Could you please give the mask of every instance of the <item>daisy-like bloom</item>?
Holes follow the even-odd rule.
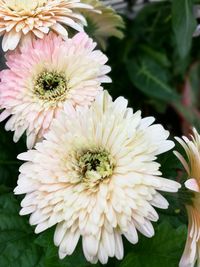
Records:
[[[165,209],[168,207],[168,202],[158,191],[176,192],[180,186],[177,182],[160,177],[159,164],[155,161],[157,155],[169,150],[174,146],[174,142],[166,140],[169,134],[160,124],[151,125],[155,118],[149,117],[142,119],[140,112],[133,113],[132,109],[127,108],[127,100],[122,97],[118,98],[113,102],[107,91],[102,91],[90,107],[79,107],[76,111],[67,105],[65,111],[53,121],[50,131],[45,136],[45,140],[36,144],[35,149],[18,155],[19,159],[28,161],[21,166],[18,185],[15,189],[15,194],[26,194],[21,204],[22,208],[20,214],[23,215],[32,213],[30,220],[30,225],[37,225],[35,232],[39,233],[57,224],[54,239],[55,245],[59,247],[59,255],[61,259],[68,255],[72,254],[81,236],[84,255],[89,262],[96,263],[99,259],[101,263],[105,264],[109,257],[123,258],[123,251],[122,234],[133,244],[138,242],[137,230],[149,238],[155,234],[151,221],[158,221],[158,215],[153,206]]]
[[[185,183],[186,188],[192,191],[193,193],[192,205],[186,205],[188,216],[188,234],[184,252],[181,259],[179,266],[182,267],[191,267],[195,266],[196,260],[198,267],[200,266],[200,136],[194,128],[193,130],[193,134],[190,141],[187,137],[183,136],[183,140],[177,137],[176,140],[181,144],[185,151],[187,156],[187,162],[184,158],[179,152],[175,151],[175,155],[177,156],[183,165],[188,175],[188,179]]]
[[[116,13],[115,10],[110,7],[105,6],[103,3],[98,0],[83,0],[83,2],[92,6],[101,13],[89,12],[87,10],[83,11],[83,13],[86,18],[88,23],[88,27],[86,29],[92,36],[100,45],[104,50],[106,49],[107,41],[108,38],[112,36],[122,39],[124,35],[122,31],[125,27],[124,22],[121,16]]]
[[[14,50],[17,46],[21,39],[23,37],[29,33],[33,34],[39,38],[43,38],[50,30],[52,30],[57,33],[64,37],[68,36],[67,30],[63,25],[69,26],[78,31],[83,31],[83,26],[87,25],[85,18],[79,13],[80,9],[90,10],[94,7],[80,2],[80,0],[32,0],[34,1],[26,0],[0,0],[0,34],[4,35],[2,45],[4,51],[10,50]]]
[[[5,110],[0,115],[0,122],[11,116],[7,122],[5,128],[14,132],[14,140],[16,143],[25,131],[27,135],[27,147],[32,148],[36,141],[42,138],[44,134],[48,130],[53,118],[63,109],[64,104],[68,103],[72,103],[75,107],[79,105],[89,105],[95,98],[98,93],[102,90],[101,83],[112,81],[106,74],[110,71],[110,67],[106,66],[107,58],[100,50],[94,50],[96,44],[84,33],[79,33],[71,39],[64,40],[52,32],[41,40],[37,39],[27,42],[16,51],[12,52],[7,55],[7,64],[9,69],[3,70],[0,75],[1,80],[0,87],[0,108]]]

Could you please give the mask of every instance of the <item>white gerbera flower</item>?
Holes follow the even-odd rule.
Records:
[[[37,225],[35,232],[39,233],[56,224],[57,225],[54,238],[55,245],[59,247],[59,258],[72,254],[81,236],[84,254],[87,260],[93,263],[99,261],[104,264],[108,261],[108,257],[123,258],[123,251],[122,234],[133,244],[138,242],[137,230],[149,238],[155,234],[151,221],[158,221],[158,215],[153,206],[165,209],[168,207],[168,202],[158,191],[176,192],[180,186],[177,182],[160,177],[159,165],[156,161],[156,156],[171,149],[175,144],[171,141],[166,140],[169,134],[160,124],[151,125],[155,118],[149,117],[142,119],[140,112],[133,113],[132,109],[127,108],[127,100],[122,97],[117,98],[114,102],[105,90],[98,96],[90,108],[86,107],[80,108],[75,112],[72,107],[67,106],[65,112],[52,122],[51,130],[45,135],[46,140],[36,145],[35,149],[19,155],[19,159],[28,161],[21,166],[18,184],[15,190],[15,194],[27,194],[22,202],[21,215],[32,213],[30,220],[30,225]]]

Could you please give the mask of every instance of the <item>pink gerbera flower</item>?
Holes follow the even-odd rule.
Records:
[[[98,93],[102,90],[101,82],[111,82],[110,78],[106,75],[110,70],[109,66],[105,65],[107,58],[100,50],[94,50],[96,44],[84,33],[79,33],[72,38],[64,41],[55,34],[51,33],[41,40],[34,40],[24,43],[18,50],[7,55],[7,66],[10,68],[2,71],[0,75],[1,80],[0,87],[0,108],[5,109],[0,115],[0,122],[11,116],[7,122],[5,128],[14,132],[14,140],[16,143],[25,131],[27,135],[27,147],[31,148],[48,130],[53,118],[63,109],[64,104],[71,103],[75,107],[78,105],[89,105],[95,98]]]

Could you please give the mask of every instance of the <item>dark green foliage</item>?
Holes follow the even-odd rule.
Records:
[[[183,226],[181,226],[176,229],[172,228],[169,223],[162,223],[157,227],[155,236],[151,239],[147,239],[142,237],[138,244],[134,247],[133,251],[128,254],[120,265],[120,267],[128,267],[132,266],[137,267],[147,267],[151,266],[154,267],[158,267],[162,266],[165,267],[174,266],[172,267],[178,266],[179,259],[182,253],[182,246],[184,245],[185,239],[186,228]]]
[[[42,251],[36,246],[34,244],[35,235],[33,233],[33,229],[29,225],[26,218],[22,218],[19,214],[19,203],[13,195],[13,193],[8,191],[10,190],[2,185],[0,188],[0,252],[0,267],[32,267],[36,266],[38,267],[42,267],[41,262],[43,255]]]
[[[193,14],[193,0],[183,0],[179,1],[172,1],[172,19],[173,29],[175,34],[177,47],[180,57],[184,58],[185,57],[187,56],[190,50],[192,42],[192,36],[196,26],[196,22],[194,17]]]

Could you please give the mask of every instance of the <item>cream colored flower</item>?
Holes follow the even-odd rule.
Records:
[[[84,3],[92,6],[97,10],[101,12],[101,13],[88,12],[87,10],[83,11],[83,13],[86,18],[88,23],[88,28],[87,26],[86,31],[90,30],[89,31],[92,36],[100,45],[104,50],[106,49],[107,41],[108,38],[112,36],[116,37],[121,39],[124,36],[122,30],[124,29],[125,25],[123,20],[121,16],[116,13],[115,10],[110,7],[105,6],[101,1],[97,0],[83,0]]]
[[[68,36],[67,30],[63,25],[69,26],[78,31],[83,31],[83,26],[87,25],[84,17],[79,13],[79,9],[84,9],[89,10],[94,8],[89,5],[80,2],[80,0],[32,0],[34,1],[26,0],[0,0],[0,34],[4,35],[2,45],[4,51],[10,50],[14,50],[17,46],[21,39],[23,37],[29,33],[33,34],[41,39],[51,30],[64,37]]]
[[[0,122],[10,117],[5,126],[6,130],[10,130],[14,132],[14,140],[16,143],[25,131],[27,138],[27,147],[32,148],[35,143],[42,138],[49,128],[53,119],[63,108],[65,104],[70,103],[75,107],[78,106],[90,105],[94,100],[97,94],[103,89],[101,83],[112,81],[106,74],[110,71],[110,67],[104,64],[109,60],[101,51],[94,49],[96,45],[85,33],[78,33],[72,38],[68,38],[65,40],[53,33],[49,33],[42,40],[34,39],[30,42],[26,42],[18,49],[8,54],[7,59],[7,64],[9,69],[3,70],[0,74],[1,81],[0,84],[0,108],[4,109],[0,115]]]
[[[188,234],[184,252],[181,259],[179,266],[182,267],[191,267],[195,266],[196,260],[198,267],[200,266],[200,136],[194,128],[193,130],[193,134],[190,141],[187,137],[183,136],[183,140],[177,137],[176,139],[183,147],[187,155],[188,163],[184,158],[179,152],[175,151],[175,155],[179,158],[188,174],[188,179],[185,183],[185,186],[195,194],[192,201],[192,205],[186,205],[188,216],[189,221],[188,228]]]
[[[127,107],[127,100],[122,97],[117,98],[114,102],[105,90],[100,94],[89,108],[79,108],[75,111],[72,107],[66,106],[65,110],[53,123],[51,129],[45,136],[46,140],[37,144],[35,149],[19,155],[19,159],[28,161],[21,166],[18,184],[15,190],[15,194],[26,194],[21,204],[22,208],[20,214],[23,215],[32,213],[30,220],[30,225],[37,225],[35,232],[39,233],[57,224],[54,239],[55,245],[59,247],[59,258],[72,254],[81,236],[84,254],[87,260],[93,263],[99,261],[104,264],[108,261],[108,257],[123,258],[123,251],[122,234],[133,244],[138,242],[138,231],[148,237],[154,236],[154,230],[151,221],[158,221],[158,215],[153,206],[164,209],[168,208],[168,202],[158,191],[176,192],[180,186],[177,182],[160,177],[159,165],[156,161],[156,156],[169,150],[174,146],[174,142],[166,140],[170,134],[159,124],[151,125],[155,118],[149,117],[142,119],[140,111],[133,113],[132,109]]]

